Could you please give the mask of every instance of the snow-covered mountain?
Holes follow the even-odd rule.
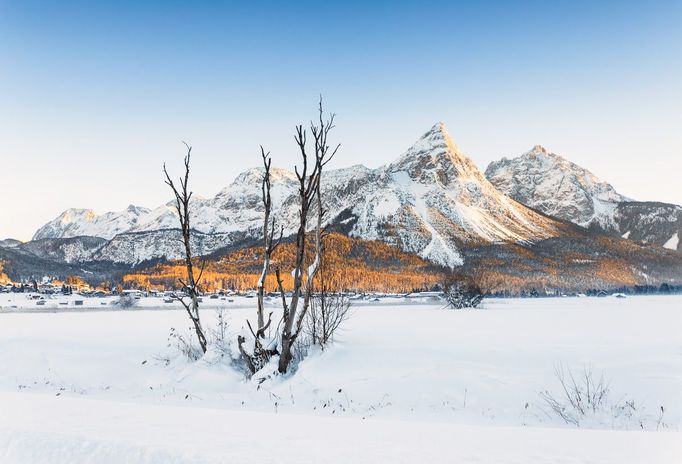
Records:
[[[254,168],[242,173],[229,185],[212,198],[192,197],[191,222],[192,228],[205,234],[219,234],[239,232],[261,232],[263,207],[261,197],[262,169]],[[291,209],[296,191],[296,177],[292,172],[272,167],[271,172],[273,210],[281,215],[287,215],[283,210]],[[146,232],[179,227],[174,202],[170,202],[149,212],[127,231],[134,232]],[[292,223],[282,221],[285,226]]]
[[[23,242],[19,240],[13,239],[2,239],[4,240],[0,240],[0,247],[8,248],[12,248],[20,246]]]
[[[642,246],[641,241],[680,250],[682,208],[672,205],[629,201],[591,173],[539,147],[517,159],[494,163],[487,171],[490,181],[456,145],[439,122],[393,162],[374,170],[360,165],[324,172],[322,186],[327,213],[325,221],[329,230],[350,236],[357,251],[365,240],[379,240],[475,279],[491,291],[516,292],[542,288],[569,291],[641,285],[680,284],[682,280],[682,255],[660,247]],[[35,236],[73,237],[40,239],[25,243],[0,243],[0,257],[7,273],[20,278],[34,278],[46,275],[80,275],[97,281],[147,269],[157,260],[181,258],[182,248],[172,201],[155,209],[129,208],[127,213],[108,213],[98,217],[89,211],[69,211],[39,230]],[[262,231],[261,169],[251,169],[238,175],[233,182],[211,198],[194,197],[192,206],[193,246],[196,255],[209,255],[215,261],[258,245]],[[273,215],[288,235],[294,235],[297,219],[297,179],[291,171],[272,168]],[[546,213],[570,220],[557,220]],[[353,254],[347,249],[335,252]],[[582,228],[568,221],[590,227]],[[605,229],[614,236],[603,235]]]
[[[344,224],[346,232],[353,237],[372,240],[382,240],[441,265],[452,267],[462,264],[461,247],[473,244],[504,242],[522,242],[539,240],[560,234],[556,223],[503,195],[492,186],[469,158],[461,152],[451,139],[442,123],[437,123],[393,163],[375,170],[357,168],[328,173],[324,193],[329,203],[331,224]]]
[[[662,203],[633,201],[617,192],[610,184],[601,180],[589,171],[538,145],[529,151],[515,158],[504,158],[489,165],[485,173],[489,181],[500,191],[520,202],[548,215],[572,222],[580,226],[619,235],[626,238],[682,251],[678,237],[682,236],[682,208],[676,205]]]
[[[610,228],[613,224],[613,215],[618,204],[629,199],[616,192],[611,185],[601,180],[587,170],[536,144],[533,149],[516,158],[510,159],[504,158],[489,165],[484,174],[496,188],[520,202],[549,215],[573,222],[584,227],[595,225]]]
[[[138,221],[142,217],[150,213],[148,208],[131,205],[124,210],[116,212],[109,212],[99,215],[91,209],[69,209],[61,213],[58,217],[41,227],[33,236],[33,240],[52,238],[68,238],[80,236],[91,236],[109,239],[120,233],[130,230]]]
[[[474,164],[453,142],[442,123],[437,123],[394,162],[376,169],[359,166],[324,172],[323,195],[328,205],[327,225],[356,238],[385,241],[443,266],[452,267],[462,264],[461,247],[470,244],[534,241],[560,235],[559,224],[500,193],[485,177]],[[166,229],[177,228],[177,218],[171,202],[151,211],[143,210],[129,222],[98,219],[111,216],[94,216],[86,212],[77,216],[64,214],[35,233],[40,237],[73,235],[87,233],[110,239],[117,236],[94,255],[99,259],[133,263],[159,256],[180,257],[180,247],[169,241]],[[211,252],[234,241],[258,237],[262,229],[263,208],[260,188],[262,169],[251,169],[241,174],[228,186],[212,198],[195,198],[193,206],[192,227],[203,234],[216,235],[211,239],[202,240],[202,252]],[[296,178],[292,172],[281,169],[272,169],[273,210],[278,223],[284,225],[286,235],[295,233],[297,213]]]
[[[95,252],[109,241],[101,237],[87,236],[78,236],[74,237],[51,239],[39,239],[23,243],[15,248],[24,253],[29,253],[40,258],[47,259],[70,264],[89,261],[93,261]]]

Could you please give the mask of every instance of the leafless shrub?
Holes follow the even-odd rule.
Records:
[[[668,427],[668,423],[667,425],[664,421],[663,423],[663,417],[665,413],[665,409],[664,406],[660,406],[660,412],[657,419],[656,424],[656,430],[667,429]]]
[[[302,361],[307,357],[311,347],[313,346],[312,339],[308,336],[302,331],[297,340],[296,344],[293,345],[292,350],[292,360],[296,365]]]
[[[191,361],[195,361],[202,357],[204,351],[199,347],[195,346],[192,342],[190,337],[177,331],[175,328],[171,328],[167,339],[169,348],[175,347],[185,358]]]
[[[339,293],[328,293],[322,290],[313,300],[305,320],[303,332],[309,340],[312,345],[317,345],[324,349],[329,343],[333,342],[334,336],[337,331],[342,324],[350,315],[350,301],[348,297]]]
[[[561,394],[557,397],[546,390],[539,393],[541,398],[554,413],[567,423],[580,427],[581,420],[589,414],[594,414],[607,408],[609,387],[602,373],[597,381],[591,368],[584,368],[582,373],[576,377],[571,370],[560,365],[555,367],[555,376],[561,386]]]
[[[222,357],[229,353],[229,343],[228,322],[225,309],[219,307],[216,311],[217,320],[215,328],[209,328],[210,340],[210,344],[213,345],[218,353]]]
[[[552,413],[562,419],[565,423],[580,427],[586,424],[590,424],[599,426],[608,425],[613,428],[664,429],[668,426],[663,420],[665,409],[661,405],[659,414],[655,417],[646,413],[645,407],[631,399],[620,399],[614,402],[610,401],[609,396],[611,389],[603,374],[595,375],[590,367],[585,367],[580,374],[574,374],[572,370],[559,365],[555,369],[555,376],[561,387],[561,391],[558,396],[546,391],[539,392],[539,396],[549,408]]]

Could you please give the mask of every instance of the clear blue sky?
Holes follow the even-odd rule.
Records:
[[[484,169],[490,160],[520,154],[538,143],[586,167],[632,198],[682,203],[682,2],[388,2],[289,2],[133,1],[0,1],[0,183],[5,201],[0,219],[0,237],[30,238],[36,228],[68,207],[89,207],[101,212],[123,208],[132,203],[155,207],[170,198],[159,171],[164,159],[179,169],[184,139],[195,146],[194,183],[197,194],[213,195],[244,169],[258,164],[258,144],[271,148],[277,165],[289,168],[296,159],[291,128],[313,116],[318,93],[324,93],[328,108],[338,113],[338,139],[344,144],[334,167],[362,163],[374,168],[394,159],[437,120],[444,121],[458,145]]]

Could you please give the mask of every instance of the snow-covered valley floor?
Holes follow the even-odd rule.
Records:
[[[185,313],[178,310],[158,309],[0,313],[0,463],[34,463],[369,462],[554,462],[673,463],[682,461],[682,296],[485,300],[483,310],[450,312],[438,304],[356,306],[335,345],[323,352],[312,352],[293,376],[248,381],[230,362],[231,345],[223,357],[215,348],[197,362],[187,361],[168,338],[171,327],[182,333],[188,325]],[[544,391],[561,400],[563,392],[554,372],[558,368],[580,375],[590,367],[596,380],[603,374],[610,391],[601,410],[581,416],[579,428],[562,420],[539,395]],[[256,311],[237,301],[225,314],[232,334],[243,330],[246,319]],[[215,326],[216,311],[208,308],[202,313],[207,327]]]

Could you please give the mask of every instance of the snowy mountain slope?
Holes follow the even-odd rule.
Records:
[[[192,213],[191,222],[194,229],[206,234],[244,232],[261,233],[263,208],[261,196],[262,169],[253,168],[238,175],[234,181],[212,198],[195,198],[192,202]],[[134,232],[146,232],[179,227],[173,201],[153,210],[143,217],[127,231]],[[281,212],[285,204],[292,201],[296,191],[296,179],[294,173],[278,168],[271,168],[273,211]]]
[[[504,158],[490,164],[486,170],[486,176],[497,189],[522,203],[548,215],[572,222],[580,226],[610,233],[649,244],[680,250],[679,240],[673,238],[682,236],[682,208],[676,205],[654,202],[641,202],[633,201],[620,194],[609,184],[599,179],[589,171],[538,145],[521,156],[512,159]]]
[[[334,171],[327,174],[324,193],[330,202],[330,223],[346,221],[348,234],[358,238],[385,241],[441,265],[452,267],[462,264],[461,247],[474,243],[530,241],[546,238],[561,233],[556,223],[534,212],[501,194],[487,181],[471,160],[461,152],[451,139],[442,123],[437,123],[395,162],[375,170],[354,169],[351,173],[336,177]]]
[[[28,253],[41,258],[53,260],[71,264],[81,262],[92,261],[97,251],[109,241],[101,237],[85,236],[79,236],[77,237],[33,240],[22,244],[15,248],[24,253]]]
[[[442,123],[437,123],[395,162],[377,169],[370,169],[360,166],[326,172],[323,181],[323,195],[329,203],[327,225],[343,227],[351,237],[369,240],[382,240],[445,266],[454,267],[463,263],[459,247],[471,243],[492,243],[502,241],[531,241],[555,236],[561,232],[556,223],[504,196],[489,183],[469,158],[462,154],[447,133]],[[192,225],[197,231],[208,234],[236,234],[243,238],[255,238],[260,234],[263,209],[260,197],[261,170],[253,169],[240,174],[232,183],[213,198],[195,200]],[[277,168],[273,173],[273,210],[278,223],[284,225],[286,234],[294,233],[297,213],[296,179],[293,173]],[[176,227],[176,216],[170,203],[141,216],[128,231],[133,232],[148,232]],[[106,252],[106,246],[100,257],[109,258]],[[109,237],[114,231],[107,231]]]
[[[106,243],[105,239],[93,237],[78,237],[66,239],[44,239],[40,241],[26,242],[28,246],[14,247],[0,247],[0,261],[3,265],[3,270],[13,281],[31,282],[35,280],[39,281],[45,277],[62,279],[68,276],[78,276],[98,283],[112,278],[130,270],[130,265],[117,263],[96,261],[91,259],[95,250],[87,247],[87,240],[100,240]],[[79,242],[82,238],[84,242]]]
[[[624,202],[619,204],[615,212],[614,217],[618,232],[622,236],[645,243],[654,244],[673,250],[682,252],[682,245],[679,240],[682,235],[682,207],[677,205],[655,202]]]
[[[124,210],[117,212],[108,212],[100,215],[89,209],[69,209],[61,213],[58,217],[41,227],[33,236],[33,240],[49,238],[67,238],[81,236],[91,236],[111,239],[117,234],[127,231],[136,224],[141,217],[150,213],[149,209],[142,207],[131,205]]]
[[[93,253],[90,258],[97,261],[108,261],[120,264],[136,265],[143,262],[160,258],[171,260],[184,258],[184,249],[182,245],[182,237],[179,229],[163,229],[146,232],[129,232],[117,235]],[[206,234],[196,231],[192,235],[192,252],[197,256],[207,255],[232,244],[237,243],[244,238],[242,233],[226,233]]]
[[[19,240],[13,239],[2,239],[4,240],[0,240],[0,247],[8,248],[12,248],[20,246],[23,242]]]

